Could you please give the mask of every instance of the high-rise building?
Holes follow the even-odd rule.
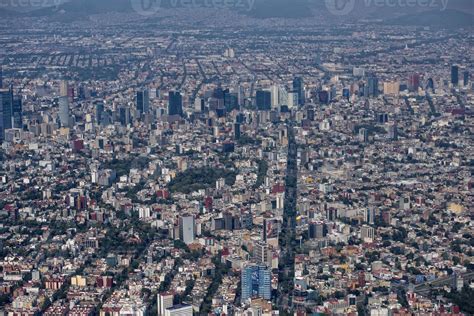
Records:
[[[321,104],[328,104],[330,100],[329,93],[328,91],[324,90],[318,92],[318,99]]]
[[[294,92],[296,92],[298,96],[298,104],[301,106],[305,104],[305,99],[304,82],[303,78],[299,77],[295,77],[293,81],[293,88]]]
[[[228,88],[227,90],[224,91],[224,106],[227,112],[228,110],[229,112],[235,109],[239,109],[238,94],[239,93],[230,92]]]
[[[359,140],[360,142],[364,142],[364,143],[368,142],[369,138],[368,134],[368,130],[365,128],[360,128],[359,131]]]
[[[218,87],[214,89],[212,97],[217,99],[222,100],[224,99],[224,96],[225,92],[223,88],[219,85]]]
[[[3,69],[1,65],[0,66],[0,89],[4,88],[3,87]]]
[[[375,235],[375,231],[374,228],[367,225],[363,225],[361,229],[361,239],[364,240],[371,242],[370,241],[374,240]]]
[[[191,305],[179,304],[181,305],[177,305],[167,308],[165,311],[165,312],[164,316],[192,316],[193,314],[193,308]]]
[[[343,90],[342,95],[344,99],[349,100],[351,95],[350,90],[349,88],[343,88]]]
[[[464,71],[463,76],[463,84],[464,86],[468,86],[470,79],[470,75],[469,71],[465,70],[467,71]]]
[[[173,305],[173,301],[174,297],[173,293],[167,292],[165,293],[161,293],[157,294],[157,315],[160,316],[164,316],[166,313],[166,309],[172,307]]]
[[[338,209],[334,208],[326,208],[325,211],[326,215],[326,219],[328,219],[330,221],[334,221],[335,219],[340,217],[340,215],[338,211]]]
[[[451,68],[451,83],[455,86],[457,86],[459,83],[459,67],[455,65],[454,64]]]
[[[365,75],[365,69],[363,68],[358,67],[354,67],[353,70],[353,76],[356,77],[364,77]]]
[[[276,108],[280,105],[279,100],[279,90],[280,90],[278,85],[274,84],[270,89],[271,95],[271,104],[272,108]]]
[[[12,127],[15,128],[22,128],[22,101],[21,96],[13,96],[12,111],[12,118],[11,116],[12,122]]]
[[[278,88],[278,104],[281,105],[288,105],[289,101],[288,100],[289,96],[288,95],[288,91],[287,91],[285,86],[281,85],[279,85]]]
[[[327,230],[326,225],[322,222],[318,221],[320,222],[313,222],[309,223],[308,228],[308,235],[310,239],[321,238],[325,237],[327,234]]]
[[[240,217],[234,216],[232,213],[228,212],[224,212],[223,215],[224,225],[223,229],[228,230],[240,229]]]
[[[435,92],[435,88],[434,81],[432,78],[430,78],[427,80],[426,89],[424,90],[430,90],[434,93]]]
[[[62,127],[69,127],[69,119],[70,121],[69,114],[69,100],[67,96],[60,96],[59,99],[59,115],[60,123]]]
[[[294,92],[289,92],[291,93],[287,93],[287,96],[286,101],[287,99],[286,105],[289,107],[287,108],[292,108],[297,106],[299,102],[298,99],[298,94]],[[283,102],[282,104],[284,104]]]
[[[256,92],[256,105],[258,110],[267,111],[267,110],[271,110],[271,92],[267,91],[260,90]]]
[[[4,139],[4,133],[6,129],[17,128],[22,128],[22,100],[20,96],[14,96],[12,87],[9,89],[0,89],[0,139]]]
[[[122,126],[126,126],[130,124],[131,124],[131,118],[130,109],[129,107],[121,106],[123,107],[119,107],[119,121]]]
[[[67,81],[66,80],[62,80],[60,83],[60,88],[59,95],[62,96],[68,96],[69,90],[69,85]]]
[[[373,208],[367,208],[369,209],[364,209],[363,213],[364,217],[364,222],[371,224],[374,224],[375,220],[375,209]]]
[[[199,97],[196,97],[194,103],[194,111],[197,113],[203,112],[204,110],[205,104],[203,99]]]
[[[267,300],[271,300],[271,272],[269,268],[265,265],[250,264],[242,269],[241,282],[241,298],[243,302],[250,298],[256,298],[254,297],[262,298]]]
[[[375,75],[371,75],[368,79],[368,96],[371,97],[377,97],[379,94],[378,83],[378,79]]]
[[[234,123],[234,138],[237,140],[239,140],[241,136],[241,127],[240,123]]]
[[[239,85],[237,88],[238,99],[238,103],[240,107],[246,106],[245,105],[245,91],[244,87]]]
[[[95,107],[95,116],[96,122],[97,124],[101,124],[103,122],[104,116],[104,103],[102,102],[96,102]]]
[[[235,52],[233,48],[227,48],[224,53],[224,57],[233,58],[235,58]]]
[[[377,123],[382,124],[384,124],[388,122],[389,117],[388,113],[378,113],[376,117]]]
[[[186,216],[184,216],[180,217],[179,222],[179,239],[185,243],[186,244],[191,244],[195,239],[196,234],[195,225],[195,221],[194,216],[190,215]]]
[[[400,83],[397,81],[393,81],[395,82],[384,82],[384,91],[383,91],[385,95],[398,95],[400,91]]]
[[[149,109],[149,91],[147,90],[141,90],[143,91],[138,91],[136,95],[136,105],[138,112],[139,110],[141,114],[145,114],[148,113]]]
[[[267,242],[268,239],[278,238],[279,233],[280,229],[280,225],[277,219],[273,218],[264,218],[263,223],[263,241]]]
[[[416,73],[409,75],[408,83],[408,87],[410,92],[417,92],[420,86],[420,75]]]
[[[308,109],[307,112],[307,119],[311,121],[314,121],[315,119],[315,113],[314,109]]]
[[[253,252],[254,260],[258,263],[267,265],[271,265],[272,255],[272,253],[270,249],[269,250],[269,245],[263,242],[257,242],[254,247],[254,254]]]
[[[181,116],[183,115],[182,102],[182,97],[180,92],[173,91],[169,91],[169,100],[168,115],[177,115]]]
[[[8,89],[2,89],[0,92],[0,140],[5,139],[5,130],[12,128],[12,123],[13,103],[13,96],[12,89],[6,90]]]
[[[393,140],[397,140],[398,138],[398,129],[396,123],[393,123],[388,126],[388,135],[389,139]]]

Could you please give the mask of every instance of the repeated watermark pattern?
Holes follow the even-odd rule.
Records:
[[[145,16],[151,16],[155,14],[160,10],[161,4],[161,0],[131,0],[131,5],[134,10],[139,14]]]
[[[57,6],[64,2],[63,0],[0,0],[0,8],[21,9],[27,9],[31,8],[31,9],[48,7]]]
[[[327,6],[328,11],[334,15],[340,15],[338,16],[346,15],[353,11],[355,7],[355,1],[357,0],[325,0],[326,8]]]
[[[419,8],[438,9],[441,11],[445,11],[447,7],[450,0],[325,0],[326,8],[327,6],[328,11],[334,15],[342,16],[351,13],[357,5],[361,5],[367,7],[384,7],[393,8],[397,7],[404,8]]]
[[[174,8],[189,8],[193,9],[200,8],[228,9],[230,8],[242,10],[251,11],[254,7],[256,0],[169,0],[167,2],[169,7]],[[151,16],[157,13],[160,9],[162,5],[162,0],[131,0],[131,4],[133,9],[139,14],[145,16]]]

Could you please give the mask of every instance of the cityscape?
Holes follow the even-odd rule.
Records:
[[[423,316],[474,315],[474,59],[474,2],[470,0],[433,1],[301,0],[190,1],[158,0],[0,1],[0,316],[189,316],[198,315],[235,316],[314,315]]]

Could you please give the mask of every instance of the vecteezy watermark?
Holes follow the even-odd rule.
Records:
[[[168,7],[175,8],[189,8],[193,9],[198,8],[209,8],[222,9],[231,8],[241,10],[251,11],[253,9],[256,0],[168,0],[169,4]],[[131,0],[131,4],[133,9],[139,14],[145,16],[151,16],[157,13],[160,9],[162,4],[162,0]]]
[[[161,0],[131,0],[131,4],[133,9],[139,14],[145,16],[151,16],[157,13],[159,10],[161,6]]]
[[[328,11],[334,15],[338,15],[340,16],[349,14],[354,9],[356,0],[325,0],[326,8],[327,6]]]
[[[48,7],[57,6],[64,2],[63,0],[0,0],[0,8],[20,9],[39,8],[44,8]]]
[[[414,8],[416,7],[432,9],[440,9],[440,11],[445,11],[447,7],[450,0],[325,0],[326,8],[327,6],[328,11],[334,15],[342,16],[350,13],[355,9],[356,3],[360,5],[360,4],[366,7],[386,7],[393,8],[397,7],[406,8]]]

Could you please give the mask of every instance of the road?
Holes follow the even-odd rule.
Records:
[[[287,169],[285,184],[285,199],[283,221],[283,226],[279,237],[279,241],[281,249],[279,271],[279,284],[277,301],[279,306],[282,311],[287,311],[292,308],[292,296],[294,288],[294,267],[295,251],[297,246],[296,235],[296,213],[297,191],[297,146],[294,131],[292,125],[288,125],[288,146]]]
[[[433,289],[439,288],[453,284],[453,277],[455,276],[450,276],[448,277],[440,278],[432,281],[423,283],[415,286],[414,291],[416,293],[423,296],[427,296],[430,294],[430,290]],[[468,272],[463,274],[462,275],[465,283],[474,280],[474,272]]]

